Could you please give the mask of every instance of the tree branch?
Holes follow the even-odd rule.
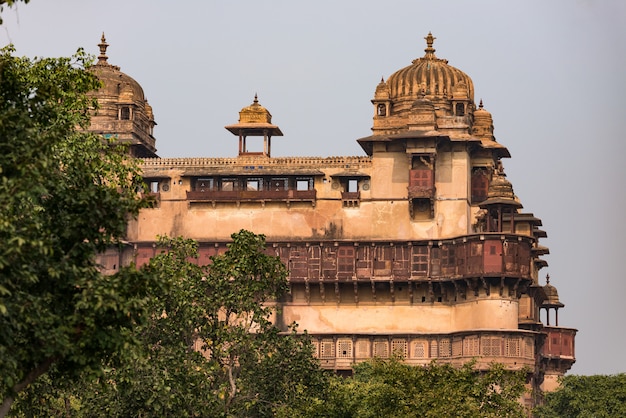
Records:
[[[38,377],[47,372],[53,363],[58,360],[58,357],[49,357],[29,372],[27,376],[20,382],[15,385],[11,388],[10,392],[3,400],[2,405],[0,405],[0,418],[6,417],[15,399],[15,396],[38,378]]]

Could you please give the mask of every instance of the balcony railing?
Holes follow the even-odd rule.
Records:
[[[191,201],[212,201],[216,202],[253,201],[315,201],[316,197],[316,190],[263,190],[259,191],[245,190],[226,191],[220,190],[198,191],[187,191],[187,199]]]

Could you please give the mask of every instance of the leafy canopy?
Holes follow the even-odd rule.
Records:
[[[97,102],[86,94],[101,86],[96,77],[87,70],[91,59],[80,49],[72,58],[22,58],[13,56],[14,50],[11,46],[0,49],[0,371],[0,393],[3,399],[0,416],[8,409],[15,395],[55,363],[60,374],[70,375],[84,369],[98,372],[101,359],[127,345],[126,332],[141,320],[150,286],[149,278],[132,270],[122,270],[114,276],[103,277],[95,262],[96,254],[123,238],[129,216],[135,216],[147,203],[138,197],[136,191],[142,181],[136,162],[128,158],[126,149],[105,142],[102,138],[80,131],[89,126],[89,115],[97,106]]]
[[[273,416],[280,411],[298,411],[311,402],[327,387],[327,375],[313,358],[311,345],[306,335],[296,335],[294,326],[283,334],[270,321],[277,311],[276,303],[287,289],[286,270],[278,258],[265,254],[265,237],[241,230],[233,236],[226,253],[212,257],[208,266],[198,265],[197,243],[191,240],[162,238],[159,244],[160,252],[141,272],[163,284],[150,301],[147,321],[133,331],[140,343],[119,353],[114,360],[104,364],[104,376],[95,381],[87,376],[71,388],[50,384],[34,387],[18,401],[18,410],[26,416],[51,416],[68,404],[75,416],[95,417],[114,416],[242,416]]]
[[[535,415],[540,418],[574,417],[587,418],[595,417],[599,418],[620,417],[626,416],[626,373],[614,375],[597,375],[589,376],[569,375],[564,377],[561,382],[561,386],[555,391],[547,394],[544,405],[535,410]]]

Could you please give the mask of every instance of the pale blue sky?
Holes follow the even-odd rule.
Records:
[[[626,183],[624,123],[626,108],[626,2],[618,0],[430,1],[318,0],[314,2],[283,1],[193,1],[179,2],[155,0],[35,0],[3,13],[4,23],[0,28],[0,44],[14,43],[20,56],[69,56],[80,46],[96,56],[101,33],[106,32],[109,61],[141,83],[159,124],[154,131],[160,156],[236,156],[237,139],[222,127],[237,122],[239,109],[250,104],[256,92],[286,136],[273,140],[273,156],[301,155],[319,156],[364,154],[354,139],[369,135],[373,112],[371,101],[377,82],[422,56],[428,31],[435,36],[436,55],[468,74],[474,82],[477,103],[482,97],[486,109],[493,113],[496,138],[510,149],[513,158],[503,163],[525,210],[543,219],[551,254],[545,257],[549,264],[540,277],[549,273],[566,307],[559,313],[560,325],[579,328],[576,344],[578,361],[571,372],[581,374],[626,372],[626,332],[623,322],[626,318],[626,217]]]

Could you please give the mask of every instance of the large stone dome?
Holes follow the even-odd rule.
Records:
[[[392,74],[386,82],[389,93],[389,98],[393,104],[393,113],[397,114],[408,110],[418,97],[424,96],[435,102],[439,99],[449,100],[453,99],[467,100],[472,104],[474,99],[474,90],[473,83],[470,77],[460,70],[448,64],[446,59],[437,58],[433,46],[434,38],[430,32],[426,38],[427,46],[424,57],[413,60],[411,65],[401,69]]]
[[[92,117],[90,130],[108,138],[113,137],[130,144],[132,154],[139,157],[152,157],[156,156],[155,140],[153,136],[153,128],[156,124],[152,108],[146,100],[143,89],[140,84],[128,75],[120,71],[120,67],[109,63],[106,51],[108,45],[103,33],[99,46],[100,52],[97,63],[88,69],[97,76],[102,83],[101,88],[93,92],[93,96],[97,98],[99,107]]]

